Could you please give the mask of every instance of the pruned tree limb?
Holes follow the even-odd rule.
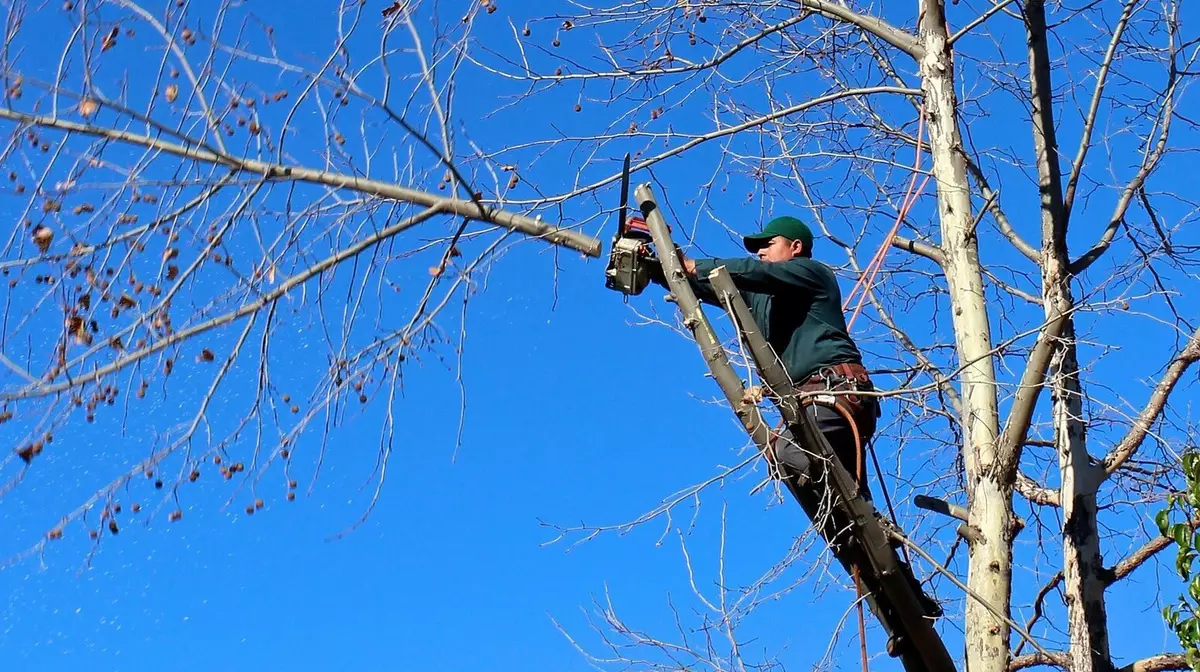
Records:
[[[897,248],[929,259],[940,265],[944,264],[945,256],[942,250],[935,245],[928,244],[905,237],[897,235],[891,239],[891,245]]]
[[[593,257],[599,257],[601,250],[600,239],[568,229],[552,226],[540,220],[498,209],[486,209],[471,201],[452,199],[387,182],[299,166],[291,166],[228,155],[196,144],[189,146],[119,129],[74,122],[46,115],[40,115],[0,107],[0,119],[112,140],[153,149],[182,158],[227,166],[236,171],[251,173],[275,180],[288,180],[346,189],[370,195],[432,207],[437,206],[440,211],[495,224],[523,234],[573,249]]]

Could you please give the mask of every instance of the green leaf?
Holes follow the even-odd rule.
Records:
[[[1155,518],[1156,523],[1160,532],[1163,536],[1167,536],[1167,532],[1169,524],[1169,509],[1164,509],[1159,511]]]
[[[1190,529],[1183,523],[1177,523],[1171,526],[1171,533],[1170,535],[1180,547],[1188,548],[1189,535]]]

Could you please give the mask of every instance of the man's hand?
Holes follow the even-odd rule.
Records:
[[[682,257],[682,264],[684,269],[686,273],[694,277],[696,274],[696,268],[695,261],[691,259],[686,257]]]

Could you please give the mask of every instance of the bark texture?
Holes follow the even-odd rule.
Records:
[[[958,121],[953,62],[942,1],[931,1],[924,4],[919,35],[924,54],[919,63],[932,162],[935,175],[945,272],[951,302],[956,343],[962,369],[962,421],[970,524],[980,531],[981,541],[971,545],[967,585],[1005,616],[1009,611],[1012,573],[1013,497],[1014,456],[998,453],[999,420],[991,332],[974,229],[966,163]],[[967,667],[973,672],[1004,672],[1008,666],[1010,627],[976,600],[967,600],[965,629]]]

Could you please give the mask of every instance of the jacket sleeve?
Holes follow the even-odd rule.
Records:
[[[720,301],[706,276],[702,278],[687,276],[686,278],[692,290],[700,302],[722,307]],[[646,260],[649,271],[649,277],[650,281],[665,288],[670,289],[660,262]]]
[[[700,302],[724,308],[710,282],[708,281],[707,276],[701,277],[697,273],[697,277],[688,277],[689,284]]]
[[[740,291],[768,294],[803,292],[813,295],[824,290],[824,283],[814,264],[820,263],[806,258],[798,258],[785,262],[765,262],[751,258],[719,258],[717,259],[699,259],[695,261],[697,278],[704,278],[707,285],[707,274],[719,266],[725,266],[735,285]]]

